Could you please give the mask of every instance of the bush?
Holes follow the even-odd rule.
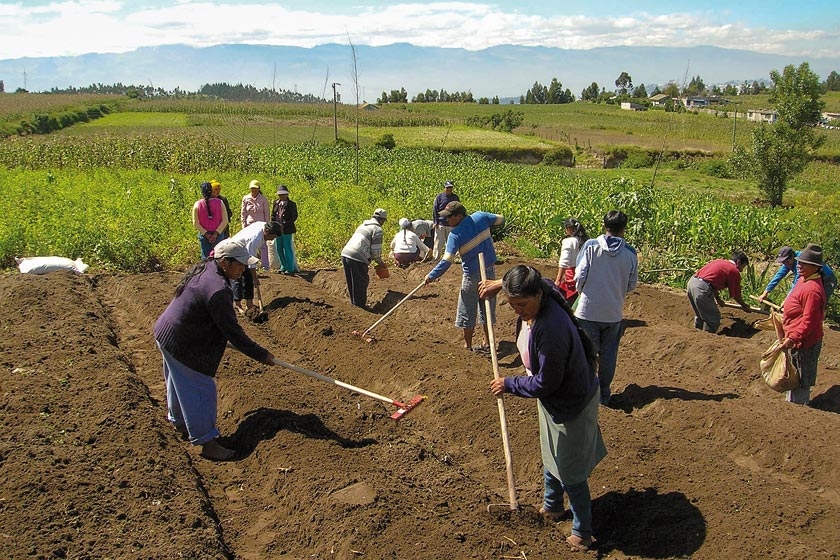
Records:
[[[568,167],[573,167],[575,164],[575,157],[571,148],[567,146],[563,146],[561,147],[555,148],[549,151],[543,156],[542,163],[544,165],[552,165]]]
[[[714,158],[709,160],[701,162],[697,169],[705,174],[714,177],[726,179],[731,179],[734,175],[728,161]]]
[[[375,146],[381,148],[385,149],[390,150],[396,147],[396,142],[392,134],[388,133],[385,134],[375,142]]]

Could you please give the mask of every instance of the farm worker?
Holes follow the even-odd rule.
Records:
[[[530,266],[518,265],[508,271],[501,280],[481,282],[479,292],[482,298],[492,297],[502,288],[513,310],[517,315],[516,342],[526,375],[502,377],[490,381],[490,390],[497,396],[507,393],[526,398],[536,398],[541,450],[544,473],[544,497],[540,513],[552,521],[558,521],[564,514],[564,492],[568,497],[573,518],[571,532],[566,541],[576,550],[588,549],[595,543],[592,527],[591,499],[588,479],[593,469],[607,454],[598,423],[599,383],[595,371],[596,349],[581,328],[560,291],[547,279],[543,279],[538,271]]]
[[[781,281],[785,277],[791,272],[793,272],[792,284],[788,295],[793,290],[799,278],[799,270],[797,264],[797,260],[799,253],[789,246],[785,246],[780,249],[776,260],[781,266],[777,272],[771,279],[762,294],[757,298],[759,302],[764,302],[769,294]],[[837,278],[834,272],[827,264],[823,264],[821,271],[822,280],[827,302],[833,293],[837,285]]]
[[[201,445],[203,457],[214,460],[226,460],[234,457],[236,451],[222,446],[217,439],[220,433],[216,426],[217,414],[217,399],[215,377],[221,359],[228,343],[249,357],[268,365],[272,364],[273,354],[249,338],[238,323],[234,312],[231,282],[237,280],[249,265],[257,265],[259,260],[250,256],[244,245],[231,240],[223,240],[215,248],[214,257],[196,264],[183,278],[177,287],[173,299],[154,325],[154,337],[163,358],[163,371],[166,389],[167,417],[177,431],[193,445]]]
[[[351,303],[355,306],[367,309],[367,291],[369,284],[369,266],[372,261],[376,262],[377,266],[386,266],[382,259],[383,225],[387,219],[387,213],[384,209],[378,208],[373,212],[372,217],[359,225],[342,250],[341,257]]]
[[[401,218],[399,221],[400,230],[396,233],[390,244],[394,259],[397,265],[404,268],[413,262],[417,262],[425,258],[429,252],[429,248],[423,243],[421,239],[412,229],[412,222],[406,218]]]
[[[751,312],[750,307],[743,301],[741,293],[741,271],[748,265],[748,258],[744,253],[736,251],[731,254],[731,259],[716,259],[703,266],[689,281],[687,285],[687,295],[695,314],[694,327],[714,334],[720,326],[721,316],[718,306],[723,306],[724,302],[720,297],[718,292],[723,289],[728,289],[730,296],[741,306],[744,311]]]
[[[454,184],[451,180],[444,181],[444,191],[438,194],[434,200],[433,209],[434,234],[433,243],[433,251],[432,255],[434,259],[438,259],[442,257],[446,244],[448,236],[452,229],[445,216],[439,214],[449,203],[460,200],[459,196],[453,192]]]
[[[232,217],[233,213],[229,204],[227,198],[220,194],[221,186],[220,182],[215,179],[210,181],[211,186],[212,190],[212,196],[220,200],[224,206],[227,215],[228,225],[226,225],[224,232],[227,239],[230,237],[229,223]]]
[[[278,222],[253,222],[230,238],[242,244],[252,257],[257,257],[266,240],[275,240],[280,233],[281,229]],[[255,287],[260,283],[257,273],[257,266],[249,266],[247,272],[243,274],[241,279],[235,283],[234,298],[236,303],[244,299],[246,303],[245,311],[251,309],[253,305]]]
[[[289,199],[288,187],[281,185],[277,187],[276,196],[272,210],[272,219],[281,225],[281,235],[274,242],[275,251],[280,263],[280,273],[287,274],[294,274],[300,272],[296,261],[293,236],[296,232],[295,222],[299,216],[296,203]]]
[[[478,293],[478,285],[481,280],[481,274],[478,257],[479,253],[483,253],[488,279],[495,279],[495,271],[496,255],[490,228],[504,224],[504,216],[481,211],[468,215],[464,206],[458,201],[452,201],[439,213],[448,223],[451,231],[447,240],[445,252],[440,260],[425,279],[426,284],[436,281],[448,270],[454,261],[456,253],[460,253],[463,273],[458,303],[455,325],[463,330],[464,346],[467,350],[474,350],[479,352],[490,351],[486,344],[474,349],[472,344],[477,316],[484,329],[485,340],[489,340],[487,333],[487,319],[484,306],[480,305]],[[495,324],[495,299],[491,299],[491,321]]]
[[[575,272],[575,287],[579,295],[575,315],[579,320],[581,326],[590,338],[599,354],[600,403],[609,406],[611,398],[611,386],[615,373],[619,344],[622,333],[623,304],[627,294],[635,288],[638,282],[638,262],[635,249],[627,243],[623,237],[627,223],[627,217],[622,211],[612,210],[606,214],[603,221],[605,233],[584,243],[580,251]]]
[[[816,384],[817,365],[821,349],[827,296],[824,290],[823,271],[824,262],[821,247],[814,244],[808,244],[805,249],[797,253],[797,265],[800,279],[794,286],[784,303],[783,319],[784,339],[781,346],[790,350],[791,359],[800,375],[800,386],[787,392],[786,401],[807,406],[810,402],[810,389]]]
[[[206,259],[217,243],[228,236],[224,233],[229,222],[221,200],[212,196],[212,188],[210,182],[203,182],[200,187],[203,198],[195,202],[192,209],[192,224],[198,232],[198,238],[200,242],[201,258]]]
[[[575,217],[569,217],[564,222],[565,236],[561,242],[561,246],[558,272],[555,280],[555,284],[567,301],[571,305],[577,297],[574,278],[577,259],[582,246],[588,239],[585,229]]]
[[[240,215],[241,228],[245,228],[255,222],[270,222],[270,204],[266,197],[261,191],[261,185],[259,181],[255,179],[250,182],[249,187],[250,192],[242,197]],[[262,268],[268,270],[270,267],[268,244],[264,243],[259,252]]]
[[[420,219],[412,220],[412,229],[429,249],[433,249],[433,240],[432,233],[433,235],[434,222],[430,220]]]

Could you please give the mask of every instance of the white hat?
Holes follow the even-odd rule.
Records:
[[[214,259],[227,258],[232,258],[247,266],[255,266],[261,263],[259,259],[250,255],[245,247],[242,243],[229,239],[225,239],[217,244],[213,249]]]
[[[375,218],[385,220],[387,219],[387,211],[381,208],[377,208],[373,213],[372,217]]]
[[[410,220],[406,218],[400,218],[399,223],[399,227],[402,229],[410,229],[412,225]]]

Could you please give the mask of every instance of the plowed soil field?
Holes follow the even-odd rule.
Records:
[[[461,334],[453,325],[460,274],[453,269],[439,282],[423,288],[374,330],[376,341],[367,344],[350,333],[370,326],[422,280],[431,265],[419,265],[371,282],[373,313],[349,306],[342,270],[317,270],[293,277],[270,274],[261,279],[269,321],[257,325],[242,318],[246,331],[286,362],[401,401],[422,393],[429,398],[397,423],[389,418],[394,407],[287,369],[259,364],[229,349],[218,372],[219,427],[238,458],[222,464],[205,460],[167,424],[160,356],[151,335],[153,323],[171,299],[180,271],[138,275],[0,275],[0,558],[385,559],[552,559],[567,558],[840,559],[840,333],[827,328],[812,408],[791,405],[764,385],[757,362],[774,335],[751,327],[760,316],[725,308],[722,333],[713,336],[693,329],[689,304],[683,293],[644,284],[626,299],[625,329],[613,391],[621,398],[620,408],[600,407],[600,422],[609,453],[590,478],[597,550],[573,553],[565,543],[571,520],[550,523],[537,516],[543,487],[534,401],[505,396],[519,511],[510,511],[497,403],[487,387],[493,375],[490,359],[462,349]],[[501,298],[497,328],[501,375],[522,374],[513,343],[514,314]],[[555,273],[551,262],[537,263],[546,275]],[[523,260],[509,257],[499,272]]]

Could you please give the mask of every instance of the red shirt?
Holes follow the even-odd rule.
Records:
[[[823,338],[823,328],[824,312],[826,300],[821,278],[818,273],[805,279],[800,278],[784,302],[783,325],[785,336],[794,342],[794,348],[809,348],[813,346]]]
[[[741,274],[736,265],[733,261],[725,259],[715,259],[704,266],[694,275],[707,282],[717,291],[719,291],[726,288],[732,298],[737,300],[741,299]]]

